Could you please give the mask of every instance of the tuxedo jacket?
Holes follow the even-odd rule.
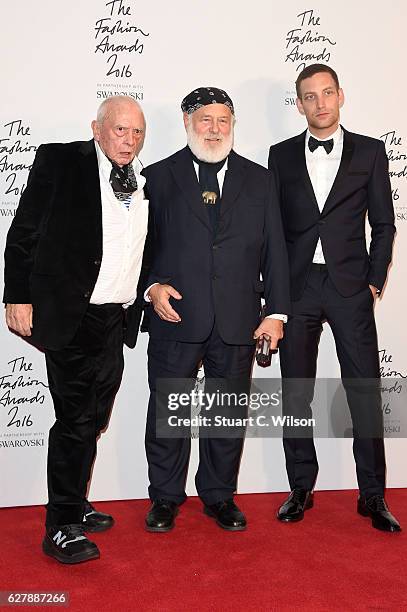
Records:
[[[102,257],[102,212],[99,173],[94,140],[59,144],[46,144],[39,147],[15,216],[8,232],[5,253],[5,285],[3,302],[33,305],[33,324],[32,337],[27,339],[34,344],[46,349],[59,350],[68,344],[75,334],[86,311],[99,273]],[[125,319],[126,323],[124,341],[130,346],[135,346],[143,302],[143,293],[148,257],[146,252],[140,277],[137,300],[128,310]]]
[[[338,292],[345,297],[350,297],[371,284],[381,290],[385,282],[388,268],[391,258],[395,228],[393,207],[386,152],[382,141],[343,130],[344,135],[342,156],[338,172],[321,213],[308,174],[305,157],[305,132],[271,147],[269,157],[269,168],[274,171],[281,204],[281,209],[290,267],[291,298],[296,301],[301,297],[307,280],[318,239],[321,238],[322,247],[329,275]],[[365,230],[366,214],[371,227],[370,247],[366,249],[366,234]]]
[[[260,299],[263,292],[266,300],[266,314],[287,313],[289,308],[288,269],[286,249],[278,201],[273,176],[266,169],[231,151],[222,191],[219,226],[215,237],[203,200],[190,151],[187,147],[165,159],[144,169],[150,209],[154,248],[154,255],[148,285],[156,282],[169,284],[182,294],[182,300],[171,299],[171,304],[181,317],[181,323],[163,322],[152,309],[149,316],[149,331],[152,338],[190,342],[203,342],[210,334],[215,321],[221,337],[227,344],[244,345],[253,344],[253,332],[259,323]]]

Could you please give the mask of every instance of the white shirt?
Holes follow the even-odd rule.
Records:
[[[224,184],[225,174],[228,168],[228,159],[227,157],[226,161],[222,167],[217,174],[218,185],[219,185],[220,196],[222,196],[223,184]],[[194,168],[197,176],[198,182],[199,180],[199,164],[194,161],[193,162]]]
[[[99,144],[95,142],[99,171],[102,209],[103,253],[100,270],[96,284],[90,300],[91,304],[119,303],[126,307],[132,304],[136,297],[148,222],[148,200],[144,199],[143,189],[146,179],[140,174],[142,167],[138,159],[134,159],[132,163],[137,182],[138,188],[132,195],[129,209],[115,197],[110,181],[110,176],[112,165],[101,149]]]
[[[317,138],[321,141],[333,139],[333,150],[328,155],[323,146],[317,147],[312,153],[309,149],[308,144],[309,139],[312,134],[307,130],[305,141],[305,154],[307,169],[318,205],[320,211],[322,211],[333,184],[338,171],[342,155],[343,145],[343,133],[342,129],[339,125],[334,134],[325,139]],[[322,247],[321,241],[319,238],[313,258],[313,263],[324,264],[325,260]]]

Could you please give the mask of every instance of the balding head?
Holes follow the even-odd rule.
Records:
[[[107,157],[115,162],[120,166],[130,163],[143,147],[145,134],[145,121],[143,112],[139,104],[132,98],[128,96],[114,96],[103,101],[97,112],[97,119],[92,122],[92,129],[94,138],[99,144],[102,150]]]

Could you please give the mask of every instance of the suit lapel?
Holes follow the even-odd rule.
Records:
[[[212,230],[208,215],[202,200],[202,196],[191,156],[189,149],[186,147],[173,156],[171,170],[179,188],[183,193],[188,204],[195,214],[211,232]]]
[[[306,131],[298,136],[295,140],[295,145],[293,158],[292,163],[292,168],[299,168],[300,176],[306,192],[309,198],[312,202],[318,213],[320,212],[311,181],[309,175],[306,163],[305,150],[305,141]]]
[[[348,132],[343,128],[343,148],[342,155],[338,171],[335,178],[331,189],[326,200],[323,208],[321,214],[326,214],[335,205],[338,193],[338,191],[343,183],[346,182],[346,178],[351,160],[354,152],[355,144],[349,132]]]
[[[101,193],[98,163],[94,140],[90,140],[82,144],[79,149],[79,155],[78,159],[80,176],[80,182],[78,185],[78,196],[82,189],[90,205],[81,207],[80,212],[80,217],[84,223],[93,229],[97,242],[98,251],[102,253],[103,238]]]
[[[246,160],[237,154],[232,150],[229,155],[228,160],[228,167],[225,176],[222,194],[220,216],[222,217],[229,211],[237,197],[241,191],[244,182],[247,165]]]

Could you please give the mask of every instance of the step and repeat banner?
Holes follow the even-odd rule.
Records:
[[[0,224],[1,266],[3,262],[3,245],[38,146],[44,142],[63,142],[89,139],[97,107],[106,97],[126,94],[141,102],[147,119],[146,144],[140,156],[145,166],[185,146],[185,137],[179,101],[195,87],[210,85],[226,89],[234,101],[237,116],[235,150],[266,166],[269,145],[301,132],[306,127],[296,108],[294,82],[300,69],[313,62],[327,63],[337,70],[346,97],[341,120],[346,129],[383,139],[388,154],[397,227],[393,261],[384,295],[376,304],[382,377],[405,379],[407,375],[407,351],[405,318],[407,249],[407,135],[404,25],[407,13],[403,0],[393,0],[391,5],[374,0],[364,0],[340,7],[322,2],[259,0],[240,2],[209,0],[200,5],[186,0],[158,1],[144,0],[87,0],[3,3],[0,30],[2,101],[0,113]],[[47,385],[43,355],[16,336],[0,320],[0,506],[38,504],[46,502],[46,456],[48,431],[53,421],[53,409]],[[123,499],[147,497],[147,469],[144,451],[144,430],[148,396],[146,369],[147,336],[142,334],[134,351],[125,349],[126,366],[123,384],[117,397],[109,427],[100,440],[90,494],[92,499]],[[288,490],[281,439],[247,439],[240,470],[239,493]],[[317,439],[320,468],[317,488],[334,489],[357,487],[350,439]],[[407,441],[390,435],[386,442],[389,487],[407,487],[405,464]],[[317,372],[323,378],[337,377],[339,372],[332,335],[328,326],[324,326]],[[188,492],[195,495],[193,480],[197,457],[196,439],[193,444]],[[257,377],[279,377],[278,357],[269,370],[254,370]],[[397,421],[390,425],[397,431]]]

